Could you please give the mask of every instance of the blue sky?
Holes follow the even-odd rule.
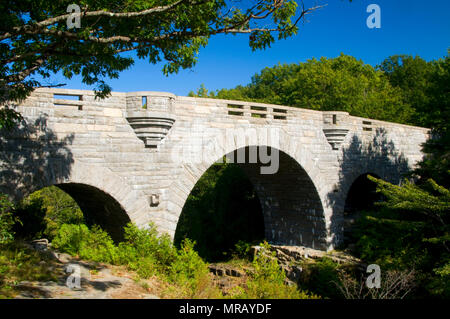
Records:
[[[250,82],[251,76],[263,69],[277,64],[303,62],[314,57],[335,57],[342,53],[351,55],[374,66],[390,55],[403,54],[418,55],[427,60],[432,60],[445,56],[450,45],[450,0],[433,0],[429,1],[417,0],[355,0],[351,3],[347,0],[305,0],[305,4],[324,3],[329,5],[308,16],[308,22],[301,26],[298,35],[289,39],[276,42],[270,49],[252,52],[248,45],[248,36],[220,35],[210,39],[208,46],[200,51],[198,64],[190,70],[183,70],[176,74],[164,76],[161,71],[163,64],[151,65],[142,60],[136,60],[134,66],[120,74],[119,79],[107,80],[114,90],[122,92],[141,91],[162,91],[171,92],[177,95],[187,95],[189,91],[196,90],[203,82],[208,90],[234,87],[239,84],[245,85]],[[378,4],[381,9],[381,29],[369,29],[366,25],[366,20],[370,13],[365,12],[370,3]],[[50,80],[54,83],[67,83],[66,88],[79,89],[93,89],[81,83],[79,76],[67,81],[61,75],[57,75]]]

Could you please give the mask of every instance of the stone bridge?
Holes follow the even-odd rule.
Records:
[[[45,186],[56,185],[71,195],[79,204],[86,216],[102,226],[115,238],[120,238],[123,225],[131,221],[142,227],[154,222],[160,231],[174,235],[185,201],[198,180],[211,165],[227,156],[227,160],[237,162],[252,182],[259,197],[264,218],[266,238],[269,242],[288,245],[300,245],[320,249],[331,249],[343,241],[343,213],[349,189],[358,177],[369,173],[398,184],[404,172],[413,167],[422,158],[421,145],[428,137],[428,129],[350,116],[347,112],[320,111],[257,103],[176,96],[170,93],[152,92],[113,93],[104,100],[95,99],[94,91],[55,89],[38,89],[17,107],[27,122],[12,132],[2,132],[0,148],[0,191],[17,200]]]

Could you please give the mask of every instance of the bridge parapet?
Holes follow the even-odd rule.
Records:
[[[294,127],[308,123],[322,131],[333,150],[338,150],[350,132],[357,133],[363,138],[371,139],[376,132],[383,129],[392,130],[401,134],[408,134],[410,138],[416,138],[421,139],[422,134],[427,134],[429,129],[359,117],[351,116],[346,112],[332,111],[321,111],[263,103],[203,98],[179,97],[171,93],[163,92],[144,91],[127,93],[113,92],[108,98],[101,100],[95,98],[95,91],[52,88],[36,89],[21,105],[34,107],[26,110],[24,115],[30,116],[32,112],[37,112],[36,106],[51,117],[58,117],[79,119],[106,115],[126,118],[138,137],[143,140],[147,148],[156,149],[160,141],[165,138],[177,118],[185,120],[194,117],[210,117],[216,120],[226,122],[236,120],[240,122],[244,121],[261,125],[272,125],[279,126],[290,125]]]
[[[143,91],[137,92],[126,93],[126,99],[127,111],[139,111],[146,110],[158,112],[172,112],[176,97],[173,93],[162,92]]]
[[[227,113],[229,115],[242,117],[247,118],[274,119],[275,120],[286,121],[289,115],[287,107],[258,104],[242,103],[242,104],[237,101],[233,103],[226,103]]]

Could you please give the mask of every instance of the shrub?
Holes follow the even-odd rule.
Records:
[[[117,248],[108,233],[96,225],[94,225],[91,229],[87,238],[80,252],[80,257],[86,259],[98,262],[104,262],[109,263],[116,264],[118,259]]]
[[[13,216],[12,212],[14,208],[13,202],[9,201],[7,196],[3,194],[0,194],[0,244],[6,243],[11,241],[14,239],[14,235],[13,226],[18,220]]]
[[[22,222],[13,226],[17,237],[25,239],[33,239],[40,238],[44,236],[50,240],[55,237],[60,227],[64,224],[79,224],[83,223],[84,218],[81,210],[73,198],[56,186],[49,186],[33,193],[22,200],[13,211],[14,216]]]
[[[210,279],[207,265],[201,258],[194,249],[194,243],[188,239],[182,242],[179,250],[173,245],[168,235],[159,235],[154,225],[151,223],[147,229],[140,229],[132,224],[128,224],[125,229],[125,242],[119,243],[119,259],[122,264],[126,264],[128,268],[136,271],[139,276],[143,278],[148,278],[156,275],[164,280],[168,280],[168,286],[165,292],[169,297],[182,298],[196,298],[217,297],[221,295]]]
[[[394,269],[408,269],[413,266],[417,266],[426,262],[427,253],[426,253],[421,234],[425,234],[427,225],[422,222],[416,221],[398,220],[392,212],[384,209],[378,212],[369,212],[364,214],[359,220],[355,229],[355,237],[357,238],[356,251],[359,257],[366,262],[379,264],[383,268]]]
[[[145,257],[140,259],[135,262],[128,262],[128,268],[132,270],[135,270],[140,277],[146,279],[158,274],[157,266],[157,262],[151,257]]]
[[[423,181],[418,185],[405,181],[400,187],[378,179],[368,177],[377,184],[377,191],[383,194],[387,200],[380,203],[381,209],[373,212],[368,212],[357,222],[355,234],[357,239],[356,249],[359,257],[367,263],[378,263],[383,270],[404,271],[415,270],[414,279],[417,284],[414,293],[414,297],[423,297],[428,298],[448,294],[448,274],[446,275],[446,262],[448,258],[449,244],[450,191],[431,180]]]
[[[380,288],[368,288],[366,282],[367,279],[363,274],[359,280],[343,272],[340,273],[340,282],[338,283],[338,287],[345,299],[403,299],[415,288],[415,271],[413,270],[402,271],[396,270],[389,270],[381,273]]]
[[[270,245],[265,241],[254,257],[253,264],[254,271],[251,273],[250,278],[247,282],[247,289],[237,289],[235,294],[231,297],[238,298],[265,299],[273,298],[276,299],[317,299],[318,297],[299,290],[294,286],[290,286],[286,284],[286,276],[284,270],[281,269],[275,256],[275,252],[270,252]]]
[[[209,271],[206,263],[199,257],[198,253],[194,250],[195,242],[188,239],[185,239],[182,243],[180,248],[174,261],[170,266],[169,273],[169,278],[171,281],[180,285],[186,285],[190,287],[192,291],[195,291],[199,283],[203,278],[209,274]]]
[[[327,257],[324,257],[314,262],[302,263],[302,270],[303,268],[300,284],[307,289],[325,298],[343,298],[337,286],[339,283],[339,270],[338,272],[339,265],[331,259]]]
[[[283,284],[286,278],[284,270],[280,269],[278,262],[276,258],[276,253],[270,250],[270,245],[266,242],[261,243],[261,247],[256,254],[252,263],[254,268],[253,279],[259,279],[268,280],[276,284]]]
[[[55,237],[52,242],[52,246],[55,248],[70,254],[73,255],[78,255],[82,248],[83,242],[89,235],[89,230],[87,226],[83,224],[79,225],[71,224],[63,224]]]
[[[158,271],[163,273],[168,271],[169,267],[177,257],[177,253],[176,249],[172,244],[168,235],[159,236],[154,225],[150,224],[149,229],[140,229],[136,226],[130,223],[125,228],[125,241],[116,246],[110,236],[104,231],[97,226],[93,226],[90,230],[85,224],[63,224],[60,228],[52,243],[55,248],[73,255],[77,255],[81,258],[94,261],[126,265],[131,269],[136,271],[143,277],[147,278],[154,274]]]
[[[91,230],[84,224],[77,225],[73,224],[63,224],[59,230],[52,244],[55,248],[73,255],[77,255],[81,258],[99,262],[116,263],[118,259],[117,248],[108,234],[97,226],[94,226]]]
[[[251,243],[244,241],[240,240],[235,244],[235,248],[233,254],[233,258],[248,259],[250,259],[250,253],[252,245]]]
[[[450,259],[448,256],[447,259],[443,266],[438,268],[433,269],[433,275],[431,279],[427,285],[427,287],[430,292],[432,296],[446,299],[450,298]]]
[[[125,241],[119,244],[119,259],[122,264],[137,263],[141,258],[154,260],[153,261],[160,271],[165,271],[170,264],[176,259],[176,249],[173,245],[169,236],[165,234],[163,235],[159,235],[156,228],[152,223],[147,229],[139,229],[136,225],[129,223],[125,228]]]

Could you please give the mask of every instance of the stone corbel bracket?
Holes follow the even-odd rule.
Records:
[[[156,149],[161,142],[166,136],[172,127],[176,119],[172,116],[173,106],[175,95],[169,93],[153,92],[133,92],[127,96],[127,111],[126,118],[136,134],[144,143],[146,148]]]
[[[331,146],[333,150],[338,150],[345,139],[346,136],[349,131],[349,127],[346,125],[349,114],[346,112],[323,112],[323,131],[326,137],[328,142]]]

